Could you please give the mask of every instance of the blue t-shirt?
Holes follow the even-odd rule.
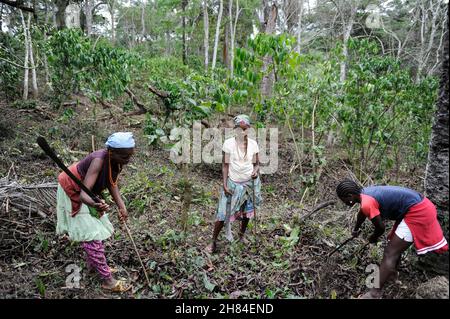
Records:
[[[361,193],[373,197],[378,203],[381,216],[386,219],[395,220],[401,219],[411,206],[415,205],[423,200],[423,196],[419,193],[413,190],[407,188],[396,186],[372,186],[364,188]]]

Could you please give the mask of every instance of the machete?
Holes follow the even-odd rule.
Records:
[[[96,195],[79,180],[64,164],[57,156],[56,154],[51,148],[47,142],[44,137],[43,139],[41,136],[37,138],[37,143],[48,156],[67,174],[77,185],[97,203],[101,203],[101,199]]]

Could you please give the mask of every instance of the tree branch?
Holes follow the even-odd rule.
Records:
[[[19,9],[25,11],[29,12],[34,14],[35,13],[35,9],[30,7],[24,6],[22,3],[22,1],[16,1],[4,0],[0,0],[0,3],[4,3],[5,4]]]

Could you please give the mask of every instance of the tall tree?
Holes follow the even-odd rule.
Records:
[[[116,4],[116,0],[106,0],[109,14],[110,14],[111,22],[111,40],[114,45],[116,41],[116,37],[115,14]],[[134,35],[133,37],[133,42],[134,40]]]
[[[273,70],[269,72],[269,68],[271,63],[271,57],[267,54],[263,59],[263,64],[262,71],[264,75],[263,76],[261,84],[261,94],[264,99],[270,96],[272,92],[272,88],[274,80],[274,74]],[[264,15],[266,19],[265,22],[265,30],[264,30],[266,34],[273,34],[275,31],[277,21],[278,13],[278,8],[276,2],[274,1],[269,5],[269,1],[265,1]]]
[[[31,25],[31,15],[32,14],[28,13],[28,19],[26,32],[27,32],[28,49],[30,65],[32,76],[32,86],[33,98],[36,99],[38,98],[38,88],[36,70],[36,66],[34,60],[33,49],[31,31],[30,33]]]
[[[203,0],[203,8],[204,28],[204,62],[205,70],[208,70],[209,58],[209,25],[208,4],[208,0]]]
[[[213,50],[212,69],[215,69],[216,63],[218,46],[219,42],[220,29],[223,11],[223,0],[220,0],[218,17],[217,18],[214,46]]]
[[[297,0],[299,1],[298,8],[298,14],[297,33],[297,52],[300,53],[301,49],[301,43],[302,25],[303,10],[304,4],[304,0]]]
[[[427,196],[436,206],[438,213],[438,218],[443,228],[445,237],[448,239],[449,231],[449,72],[449,36],[447,31],[444,43],[443,63],[442,65],[440,87],[438,99],[432,129],[428,159],[425,178],[425,191]],[[449,275],[449,264],[448,253],[442,255],[428,254],[421,258],[419,264],[422,268],[433,273],[444,274]]]
[[[230,71],[231,77],[233,77],[234,69],[234,53],[235,47],[236,29],[239,16],[241,10],[239,6],[239,0],[236,0],[236,6],[235,10],[234,23],[233,20],[233,0],[229,0],[229,16],[230,38]]]
[[[182,58],[183,64],[187,65],[187,53],[186,34],[186,9],[188,2],[187,0],[182,0],[182,45]]]
[[[85,20],[85,25],[86,35],[90,36],[92,32],[93,17],[93,13],[94,5],[95,0],[84,0],[83,9]]]
[[[342,59],[340,63],[340,83],[344,82],[346,78],[346,74],[348,55],[348,44],[355,21],[357,6],[355,0],[346,1],[342,0],[331,1],[335,6],[338,12],[342,25]]]
[[[23,90],[23,94],[22,96],[24,100],[28,100],[29,80],[29,47],[28,36],[27,27],[23,13],[20,11],[21,20],[23,29],[24,39],[25,52],[24,61],[24,71]]]
[[[58,29],[62,29],[66,27],[65,16],[65,11],[67,7],[69,4],[69,0],[55,0],[56,10],[57,8],[56,14],[55,12],[56,24]]]

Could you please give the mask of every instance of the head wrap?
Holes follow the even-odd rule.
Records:
[[[250,118],[248,115],[242,114],[237,116],[234,119],[234,123],[235,127],[241,126],[239,125],[242,123],[246,125],[249,126],[251,125]]]
[[[105,144],[106,147],[111,148],[134,148],[135,146],[135,141],[131,132],[116,132],[109,136]]]

